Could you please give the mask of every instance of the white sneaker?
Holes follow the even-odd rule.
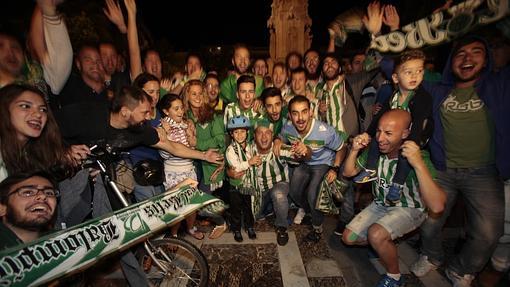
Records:
[[[299,224],[297,225],[301,224],[302,221],[305,215],[305,210],[303,208],[299,208],[297,213],[293,220],[294,224]]]
[[[472,282],[475,278],[474,275],[470,274],[466,274],[463,276],[458,275],[457,273],[449,269],[445,269],[445,272],[448,278],[452,282],[453,286],[454,287],[470,287]]]
[[[420,277],[424,276],[428,273],[433,270],[435,270],[439,267],[429,261],[427,256],[425,255],[420,255],[419,259],[410,266],[410,270],[412,273],[418,277]]]

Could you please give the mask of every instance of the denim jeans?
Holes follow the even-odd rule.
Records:
[[[312,217],[312,225],[316,227],[321,226],[324,220],[324,214],[321,212],[315,209],[315,205],[321,183],[325,175],[329,169],[329,165],[308,165],[303,163],[294,169],[294,171],[290,183],[290,195],[293,201],[297,203],[300,207],[304,208],[306,212],[310,212]]]
[[[285,182],[278,182],[269,190],[264,194],[263,199],[263,206],[262,210],[265,210],[266,206],[272,204],[275,214],[275,226],[288,228],[288,216],[289,204],[288,200],[289,188],[289,183]]]
[[[510,268],[510,179],[507,179],[504,184],[505,202],[505,209],[504,234],[499,240],[497,247],[491,259],[492,264],[495,270],[502,272],[507,272]]]
[[[467,219],[466,225],[467,239],[460,252],[449,264],[449,268],[460,275],[474,274],[482,270],[492,254],[503,232],[504,214],[504,203],[503,182],[498,178],[495,166],[475,168],[450,168],[445,171],[437,171],[437,182],[446,193],[447,200],[444,212],[439,218],[428,218],[421,227],[422,251],[432,263],[438,264],[442,262],[444,257],[441,241],[441,230],[455,203],[458,194],[461,194],[465,204]]]

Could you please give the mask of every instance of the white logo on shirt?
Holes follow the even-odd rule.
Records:
[[[484,107],[484,103],[479,99],[471,99],[463,103],[459,103],[454,96],[450,95],[445,101],[443,104],[444,109],[448,112],[452,112],[461,113],[477,111],[483,108]]]

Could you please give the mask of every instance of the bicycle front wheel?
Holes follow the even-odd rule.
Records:
[[[177,286],[181,287],[188,286],[207,286],[209,275],[209,268],[205,257],[201,251],[193,244],[181,238],[167,238],[159,240],[149,241],[147,243],[153,256],[150,256],[145,250],[145,254],[139,258],[142,267],[146,274],[149,281],[156,286]]]

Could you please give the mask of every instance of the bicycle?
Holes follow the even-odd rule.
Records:
[[[155,240],[147,239],[143,244],[143,251],[137,252],[140,264],[149,281],[156,286],[207,286],[209,275],[209,269],[207,261],[202,252],[193,244],[185,239],[174,237],[170,237]],[[98,149],[97,145],[90,148],[92,153],[89,157],[89,161],[86,165],[91,167],[91,162],[96,163],[95,168],[98,168],[104,179],[105,185],[109,187],[124,207],[130,206],[126,198],[110,175],[113,169],[113,163],[120,158],[120,154],[116,153],[112,148],[107,147],[103,149]]]

